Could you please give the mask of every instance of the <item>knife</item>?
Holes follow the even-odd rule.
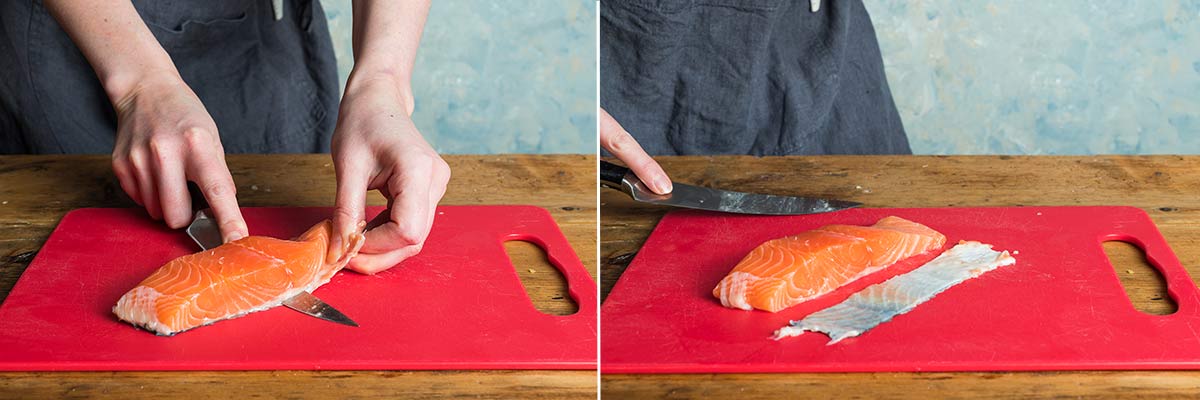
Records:
[[[188,181],[188,187],[193,207],[196,210],[193,221],[186,229],[187,233],[204,251],[224,244],[217,222],[211,215],[211,210],[206,200],[196,184]],[[303,291],[293,297],[286,300],[281,303],[288,308],[320,319],[349,326],[358,327],[358,324],[342,313],[307,291]]]
[[[646,203],[733,213],[769,215],[798,215],[831,212],[860,206],[862,203],[818,198],[784,196],[738,192],[714,189],[672,182],[673,188],[671,193],[664,195],[655,194],[628,168],[600,160],[600,185],[625,192],[637,201]]]

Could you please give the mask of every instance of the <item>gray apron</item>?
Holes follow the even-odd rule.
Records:
[[[601,0],[601,36],[600,45],[601,105],[653,155],[730,154],[769,155],[816,154],[909,154],[910,147],[884,75],[881,54],[870,19],[861,0],[823,0],[818,12],[811,12],[809,0]]]
[[[185,82],[193,89],[215,121],[227,153],[291,153],[328,152],[338,101],[338,81],[332,44],[322,8],[316,0],[287,0],[282,9],[282,20],[277,20],[270,0],[134,0],[136,9],[174,62]],[[89,63],[38,0],[0,0],[0,99],[0,153],[111,153],[117,128],[114,110]]]

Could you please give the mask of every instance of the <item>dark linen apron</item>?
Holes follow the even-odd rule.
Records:
[[[601,0],[600,64],[601,105],[653,155],[747,154],[752,155],[832,154],[907,154],[912,153],[885,77],[878,43],[868,14],[861,0],[823,0],[817,13],[810,10],[810,0]]]
[[[193,89],[215,121],[226,153],[289,153],[328,152],[338,101],[338,81],[332,44],[323,10],[317,0],[288,0],[283,3],[281,20],[277,20],[270,0],[134,0],[134,4],[143,20],[170,56],[185,82]],[[39,0],[0,0],[0,153],[111,153],[116,133],[115,113],[93,69]]]

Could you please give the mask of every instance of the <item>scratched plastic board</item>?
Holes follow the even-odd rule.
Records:
[[[1200,369],[1200,293],[1146,213],[1132,207],[1024,207],[1016,208],[859,209],[826,214],[780,217],[744,216],[679,210],[664,216],[601,307],[601,372],[616,373],[1070,370],[1149,369]],[[947,235],[949,245],[962,240],[978,240],[1015,253],[1016,265],[1003,267],[953,287],[911,311],[860,335],[829,346],[827,335],[811,332],[777,341],[768,338],[774,330],[817,310],[833,305],[861,288],[918,266],[932,254],[866,278],[828,295],[776,313],[723,308],[710,291],[746,253],[764,241],[832,224],[868,225],[891,214],[922,223]],[[1108,240],[1124,240],[1144,249],[1151,264],[1162,273],[1179,311],[1165,317],[1138,312],[1132,305],[1101,245]]]
[[[148,370],[403,369],[594,369],[596,365],[596,285],[546,210],[528,206],[441,206],[423,252],[374,277],[343,271],[314,293],[361,324],[356,328],[330,323],[280,307],[188,331],[172,337],[159,337],[117,320],[110,310],[119,297],[167,261],[196,250],[184,232],[169,230],[137,209],[81,209],[67,213],[0,308],[0,370]],[[534,309],[502,245],[507,240],[526,240],[539,245],[565,277],[579,312],[566,316],[546,315]],[[244,214],[252,234],[292,238],[331,214],[329,208],[246,208]],[[373,206],[369,216],[381,210]]]

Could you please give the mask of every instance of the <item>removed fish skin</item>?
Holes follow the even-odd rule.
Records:
[[[928,263],[909,272],[863,289],[840,303],[809,315],[799,321],[791,321],[790,325],[776,331],[772,337],[776,340],[799,335],[807,331],[819,331],[827,334],[831,339],[828,346],[847,338],[857,336],[897,316],[908,312],[942,292],[958,284],[1000,267],[1014,264],[1016,260],[1007,251],[1001,252],[993,250],[991,245],[975,241],[963,241]]]
[[[756,309],[775,312],[828,293],[848,283],[889,267],[904,259],[941,248],[945,243],[945,236],[929,227],[890,215],[871,226],[841,225],[829,225],[794,235],[766,241],[748,253],[711,292],[726,307],[748,310]]]
[[[342,257],[337,260],[326,260],[333,225],[327,220],[314,226],[294,241],[258,236],[246,237],[203,252],[182,256],[165,264],[120,298],[112,310],[121,320],[163,336],[170,336],[193,328],[271,308],[303,291],[311,291],[325,284],[356,254],[364,240],[362,234],[352,234]]]

